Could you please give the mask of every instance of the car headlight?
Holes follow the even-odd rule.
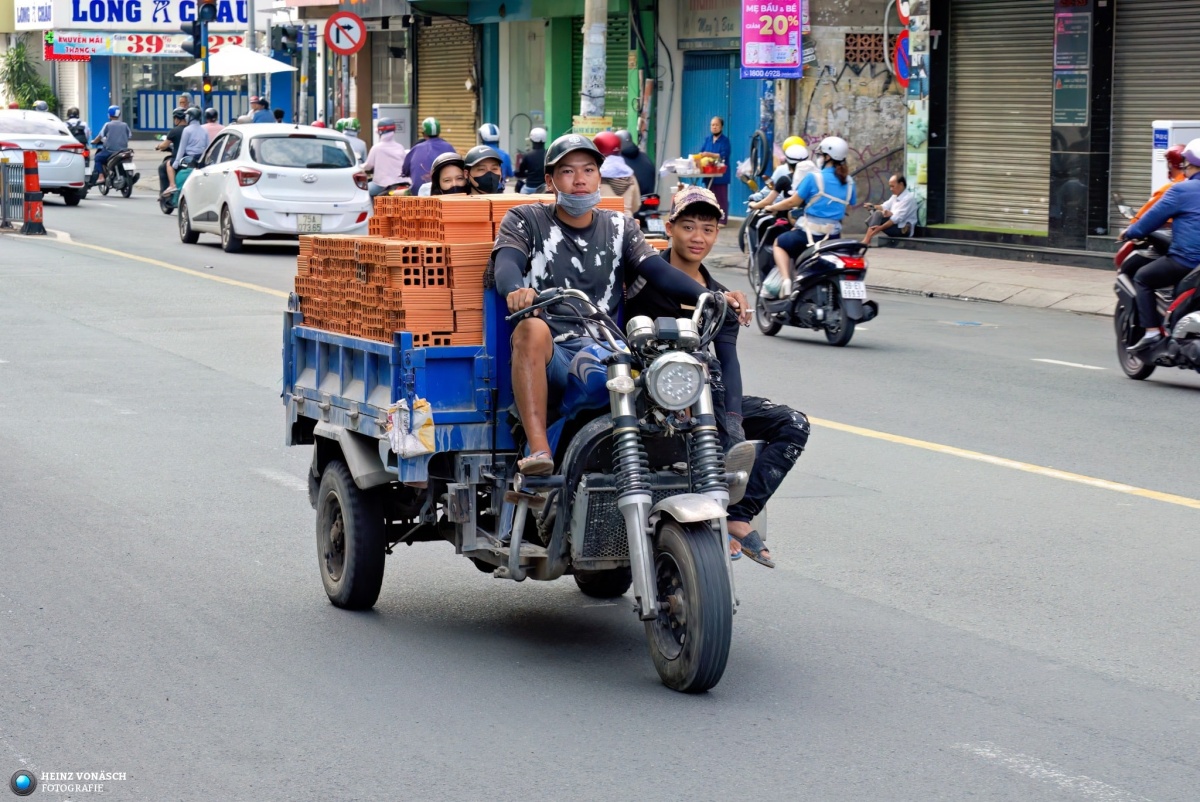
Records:
[[[645,374],[645,385],[652,399],[660,406],[669,410],[681,410],[693,405],[700,399],[705,383],[704,367],[694,357],[680,352],[670,352],[659,357],[650,365]]]

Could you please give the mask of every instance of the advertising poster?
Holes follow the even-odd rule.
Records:
[[[780,0],[776,2],[760,2],[756,0],[743,0],[741,23],[741,79],[803,78],[801,0]]]
[[[926,205],[928,177],[929,115],[929,76],[928,72],[929,56],[929,8],[928,0],[912,0],[908,5],[909,63],[906,104],[907,109],[905,173],[909,188],[920,200],[920,225],[926,225]]]

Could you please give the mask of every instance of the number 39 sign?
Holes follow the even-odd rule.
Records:
[[[741,79],[803,78],[801,35],[801,0],[743,0],[741,41],[742,45]]]

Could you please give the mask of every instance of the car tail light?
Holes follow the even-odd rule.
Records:
[[[247,168],[239,168],[234,171],[240,186],[245,187],[253,185],[260,179],[262,175],[261,171]]]
[[[86,147],[80,143],[72,143],[60,146],[59,151],[73,151],[81,153],[86,152]]]
[[[255,220],[259,220],[259,217],[257,213],[254,209],[247,208],[245,211],[245,215],[250,219]]]
[[[20,145],[15,143],[8,142],[4,142],[0,141],[0,150],[6,150],[10,149],[15,150],[20,150],[22,149]]]
[[[1120,269],[1123,263],[1136,246],[1134,241],[1128,241],[1122,245],[1122,246],[1114,257],[1114,266],[1118,269]]]
[[[368,216],[368,212],[361,212],[357,218],[356,223],[361,223],[366,220]]]
[[[359,189],[368,190],[369,186],[369,180],[366,173],[361,172],[354,175],[354,182]]]

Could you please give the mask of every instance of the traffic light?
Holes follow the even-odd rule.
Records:
[[[188,22],[180,25],[180,30],[185,34],[191,37],[191,41],[185,41],[181,47],[182,50],[197,59],[203,59],[206,45],[205,27],[199,22]]]
[[[270,30],[270,50],[278,52],[282,52],[284,48],[284,29],[279,27],[272,27]]]
[[[292,55],[298,52],[299,48],[298,40],[299,32],[296,27],[288,26],[282,27],[281,41],[281,49],[283,53]]]
[[[207,103],[207,97],[213,92],[212,80],[211,76],[205,73],[202,77],[202,91]]]
[[[196,14],[197,21],[206,23],[215,21],[217,14],[217,0],[198,0]]]

